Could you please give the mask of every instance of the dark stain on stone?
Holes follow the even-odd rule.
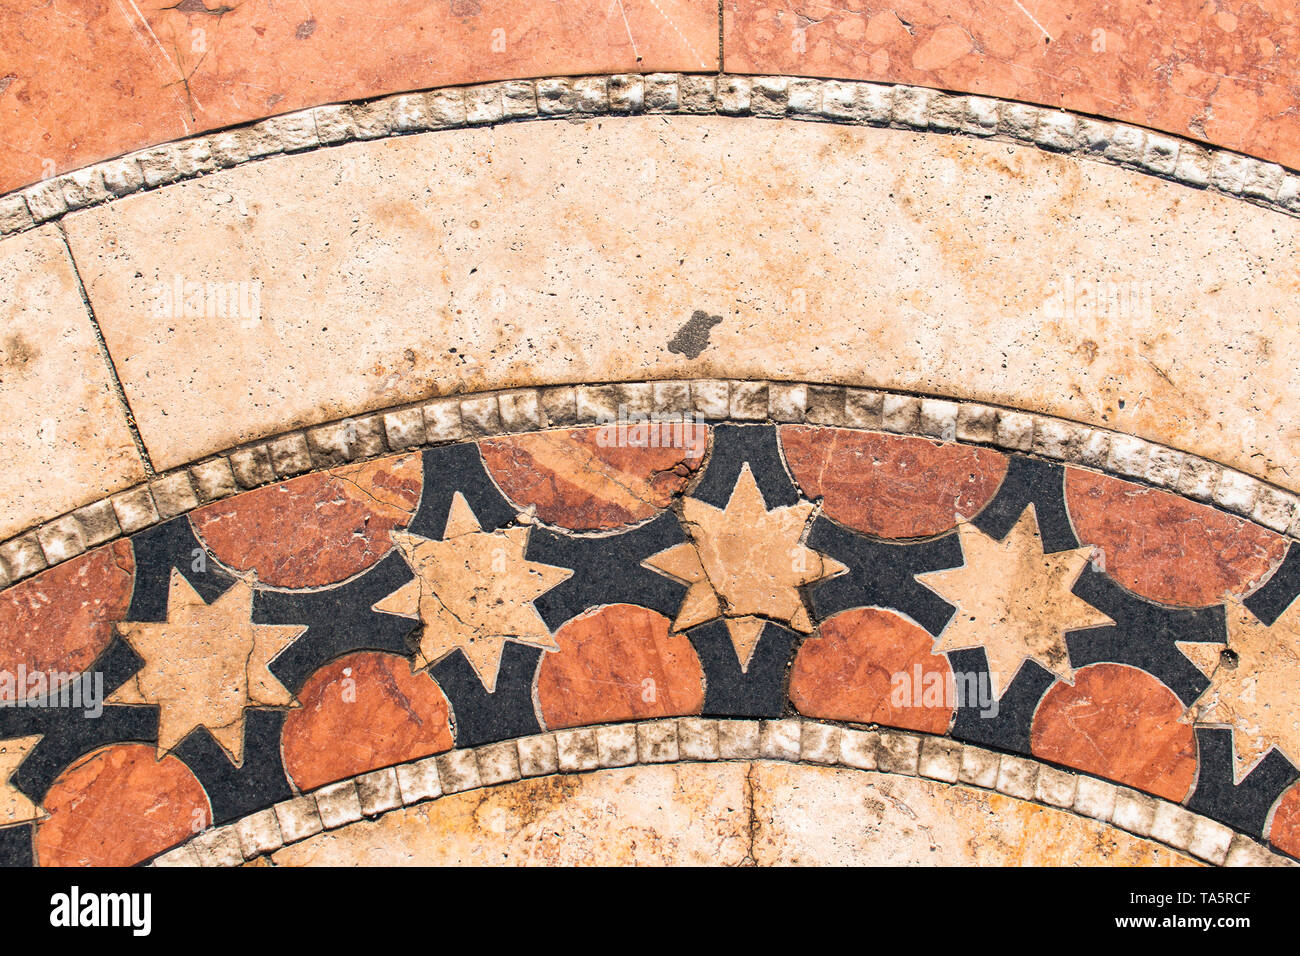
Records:
[[[0,78],[0,94],[4,93],[11,84],[17,79],[17,75],[13,73],[10,73]]]
[[[0,345],[0,366],[15,367],[28,364],[39,354],[26,340],[19,336],[13,335],[5,339]]]
[[[722,322],[721,316],[711,316],[701,310],[696,310],[688,321],[682,326],[668,343],[668,350],[673,353],[684,355],[691,359],[698,358],[707,347],[711,329]]]
[[[450,0],[450,10],[453,15],[462,17],[477,16],[481,14],[481,4],[480,0]]]
[[[235,8],[231,6],[219,5],[211,9],[207,8],[203,0],[181,0],[173,6],[161,8],[163,10],[172,10],[189,15],[198,14],[220,17],[229,12],[233,12]]]
[[[317,22],[313,18],[304,21],[296,27],[295,35],[298,40],[304,40],[313,35],[317,27]]]

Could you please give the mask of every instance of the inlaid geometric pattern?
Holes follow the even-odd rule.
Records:
[[[0,731],[9,754],[0,842],[10,863],[108,862],[149,857],[207,826],[245,819],[304,790],[406,761],[562,728],[691,715],[753,719],[799,714],[864,726],[908,728],[1054,763],[1159,796],[1289,852],[1296,846],[1296,611],[1300,576],[1286,539],[1251,524],[1238,531],[1276,557],[1260,575],[1257,547],[1236,550],[1212,507],[1190,501],[1179,507],[1201,527],[1259,583],[1208,607],[1175,607],[1135,592],[1108,573],[1105,551],[1133,510],[1110,516],[1106,541],[1084,545],[1074,531],[1082,516],[1098,527],[1097,499],[1068,499],[1066,490],[1082,472],[1015,454],[979,504],[936,535],[890,539],[841,524],[789,473],[785,437],[850,450],[869,440],[873,459],[823,457],[817,479],[842,497],[857,475],[900,512],[920,493],[894,459],[915,460],[918,439],[840,429],[716,422],[703,466],[671,492],[631,477],[609,492],[632,520],[612,527],[569,529],[505,499],[472,441],[422,451],[418,502],[403,525],[380,525],[363,566],[320,558],[332,581],[293,589],[263,583],[255,570],[230,568],[195,532],[204,517],[184,514],[112,547],[130,552],[106,564],[97,550],[12,589],[41,589],[46,609],[20,622],[10,646],[34,648],[24,668],[39,669],[42,626],[100,576],[132,575],[130,604],[95,604],[114,636],[85,671],[25,685],[20,705],[0,709]],[[278,500],[275,520],[311,536],[319,502],[336,500],[328,481]],[[152,790],[171,816],[137,824],[111,808],[149,801]],[[1197,573],[1197,563],[1164,553],[1160,580]],[[592,754],[617,762],[621,737],[591,737]],[[229,498],[228,513],[256,515],[242,504],[270,491]],[[967,445],[926,440],[956,462]],[[619,468],[634,477],[637,456],[624,449]],[[599,503],[588,485],[578,523]],[[644,464],[648,475],[664,467],[662,448]],[[376,498],[368,505],[393,522],[393,508]],[[874,521],[911,528],[877,508]],[[579,428],[568,433],[581,449],[589,439]],[[628,508],[630,487],[648,504]],[[553,496],[551,518],[567,514]]]

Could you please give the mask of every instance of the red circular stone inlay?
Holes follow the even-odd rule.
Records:
[[[1185,709],[1175,694],[1158,679],[1139,669],[1122,664],[1100,663],[1077,670],[1073,687],[1059,681],[1050,688],[1038,706],[1032,726],[1031,745],[1035,756],[1111,779],[1178,803],[1187,796],[1197,772],[1197,748],[1192,726],[1178,721]]]
[[[38,825],[35,838],[36,861],[43,866],[130,866],[186,840],[211,824],[211,810],[207,794],[191,770],[180,759],[169,755],[158,761],[156,748],[150,744],[115,744],[79,759],[55,780],[42,805],[50,816]]]
[[[1108,476],[1072,468],[1066,470],[1066,500],[1073,526],[1082,543],[1098,545],[1106,572],[1120,584],[1139,595],[1171,605],[1206,606],[1220,603],[1228,593],[1238,597],[1256,588],[1282,561],[1288,546],[1284,537],[1250,522],[1168,492],[1148,488]]]
[[[536,505],[538,518],[548,523],[577,530],[610,529],[649,518],[668,505],[702,463],[707,440],[707,426],[692,424],[649,423],[640,425],[629,424],[625,430],[608,426],[520,435],[481,440],[480,448],[484,463],[506,496],[521,509]]]
[[[1278,801],[1273,812],[1268,838],[1274,847],[1294,857],[1300,858],[1300,783],[1297,783],[1284,792]]]
[[[407,526],[418,503],[422,484],[422,465],[420,455],[403,455],[305,476],[208,505],[191,513],[191,521],[196,533],[229,568],[254,571],[260,583],[289,588],[322,586],[345,579],[373,565],[392,548],[388,531]]]
[[[1007,457],[995,451],[925,439],[843,429],[787,425],[779,431],[787,465],[808,498],[823,498],[825,513],[838,522],[863,533],[894,539],[925,537],[942,533],[956,526],[956,514],[972,518],[994,497],[1007,469]]]
[[[124,618],[130,603],[134,581],[134,558],[130,542],[121,540],[68,561],[0,593],[0,670],[16,676],[21,664],[29,675],[35,672],[77,673],[87,669],[112,640],[112,624]],[[0,699],[12,698],[11,689],[0,688]]]
[[[554,635],[561,650],[543,655],[536,688],[545,725],[556,728],[617,721],[700,713],[704,701],[703,671],[692,645],[684,634],[669,635],[669,619],[652,610],[620,603],[589,612],[567,622]]]
[[[285,769],[302,790],[309,790],[347,777],[450,750],[454,746],[448,701],[436,682],[425,672],[412,673],[408,659],[389,653],[367,651],[349,654],[315,671],[298,695],[302,706],[289,712],[282,735]]]
[[[856,608],[839,613],[821,624],[820,634],[801,645],[792,670],[790,696],[799,713],[809,717],[877,724],[941,734],[949,729],[956,707],[953,673],[946,655],[932,653],[934,640],[925,629],[894,612],[878,608]]]

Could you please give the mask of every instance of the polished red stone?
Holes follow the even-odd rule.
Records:
[[[1274,847],[1294,857],[1300,858],[1300,784],[1295,784],[1282,794],[1273,810],[1267,836]]]
[[[190,515],[195,532],[224,565],[242,571],[254,571],[260,583],[289,588],[320,586],[340,581],[370,567],[393,547],[388,531],[407,526],[418,503],[423,479],[420,455],[402,455],[297,478],[202,507]]]
[[[87,669],[112,640],[112,623],[123,620],[130,603],[134,581],[134,559],[131,544],[122,539],[47,570],[0,593],[0,670],[15,675],[21,665],[28,672],[76,673]],[[0,690],[0,700],[9,695]]]
[[[895,612],[878,608],[856,608],[839,613],[821,624],[820,635],[806,641],[799,649],[790,677],[790,697],[799,713],[809,717],[877,724],[939,734],[947,733],[956,710],[951,686],[952,669],[946,656],[932,653],[933,639],[924,629]]]
[[[36,859],[40,866],[131,866],[188,839],[212,823],[209,799],[196,777],[180,759],[169,755],[159,761],[153,744],[116,744],[96,751],[78,760],[55,780],[42,804],[50,816],[38,825],[35,836]]]
[[[424,672],[412,673],[410,662],[402,656],[380,652],[366,651],[347,655],[316,671],[297,695],[302,706],[288,712],[282,735],[282,750],[286,771],[301,789],[308,790],[361,773],[446,751],[453,747],[449,703],[438,685]]]
[[[825,514],[850,528],[885,538],[914,538],[941,534],[956,526],[956,514],[972,519],[994,496],[1007,470],[1007,457],[991,450],[910,437],[843,429],[787,425],[781,428],[781,441],[788,466],[807,497],[824,499]]]
[[[1031,742],[1033,755],[1116,781],[1179,803],[1189,794],[1197,774],[1197,748],[1192,725],[1178,721],[1185,709],[1174,693],[1155,677],[1137,668],[1113,663],[1098,663],[1077,670],[1073,687],[1058,680],[1041,700],[1033,720]]]
[[[1066,500],[1073,525],[1081,543],[1099,546],[1106,573],[1133,592],[1156,601],[1179,606],[1206,606],[1220,603],[1226,595],[1240,596],[1254,589],[1279,565],[1287,550],[1287,538],[1245,520],[1173,494],[1072,467],[1066,470]]]
[[[522,509],[534,505],[541,521],[577,530],[609,529],[648,518],[668,505],[702,463],[707,440],[707,426],[651,423],[628,426],[626,440],[614,426],[534,433],[482,440],[479,445],[485,465],[506,496]]]
[[[1068,4],[1041,0],[1007,3],[983,0],[906,0],[875,6],[842,0],[724,0],[724,64],[727,72],[791,74],[898,82],[1024,101],[1105,116],[1206,141],[1296,167],[1300,165],[1300,81],[1293,66],[1300,51],[1300,17],[1290,0],[1219,0],[1211,5],[1197,0],[1072,0]]]
[[[567,622],[554,635],[561,650],[544,654],[537,678],[537,697],[546,726],[552,728],[699,713],[704,702],[703,669],[686,634],[669,634],[669,618],[645,608],[616,603],[587,613]]]
[[[711,71],[718,67],[718,15],[715,0],[389,0],[379,9],[351,0],[317,0],[295,6],[266,0],[190,0],[152,4],[87,2],[56,5],[0,0],[0,192],[147,145],[306,107],[410,90],[523,77],[672,70]]]

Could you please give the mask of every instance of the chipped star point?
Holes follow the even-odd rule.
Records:
[[[243,764],[246,710],[253,707],[297,707],[296,697],[268,670],[271,661],[307,630],[306,626],[252,623],[253,588],[241,579],[208,605],[179,570],[172,568],[165,622],[125,622],[114,625],[116,631],[145,664],[107,699],[110,704],[159,706],[158,753],[159,760],[199,727],[205,728],[237,767]]]
[[[532,602],[570,577],[573,570],[528,560],[525,556],[531,531],[532,511],[519,515],[520,525],[486,533],[460,491],[453,496],[442,541],[404,532],[390,532],[390,536],[415,577],[373,606],[373,610],[421,621],[422,627],[416,658],[417,669],[430,666],[459,649],[489,693],[495,693],[505,643],[509,640],[550,651],[558,650],[557,642]]]
[[[1295,600],[1270,626],[1263,623],[1237,599],[1226,600],[1227,643],[1176,642],[1179,650],[1209,679],[1209,685],[1183,717],[1195,726],[1229,727],[1232,732],[1235,780],[1239,784],[1272,748],[1277,748],[1289,762],[1300,767],[1300,710],[1295,706],[1300,680],[1300,600]],[[1235,658],[1225,659],[1224,650],[1231,651]]]
[[[1074,683],[1065,636],[1066,632],[1113,624],[1112,619],[1071,592],[1094,550],[1090,546],[1045,553],[1033,503],[1029,504],[1004,539],[996,540],[965,520],[957,525],[964,561],[962,566],[915,575],[917,580],[957,609],[936,642],[936,653],[982,647],[986,651],[993,693],[998,699],[1026,661],[1032,659],[1066,683]]]
[[[817,506],[806,501],[769,510],[747,461],[742,467],[725,509],[688,496],[682,500],[684,525],[690,539],[643,560],[643,565],[688,586],[672,628],[677,633],[719,617],[723,618],[743,672],[747,672],[767,619],[775,621],[801,633],[810,633],[814,627],[798,589],[847,570],[841,563],[806,546],[803,540],[808,521]]]

